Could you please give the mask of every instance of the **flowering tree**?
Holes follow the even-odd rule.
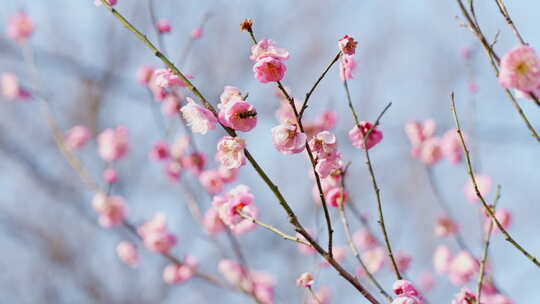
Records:
[[[136,25],[124,1],[96,0],[92,9],[116,22],[123,36],[132,37],[129,47],[147,50],[145,59],[136,72],[137,98],[146,102],[137,112],[121,107],[120,121],[131,115],[129,123],[98,125],[99,101],[82,111],[83,119],[68,122],[58,109],[56,92],[49,87],[31,40],[40,27],[26,10],[15,11],[7,21],[6,35],[23,55],[23,72],[1,71],[0,85],[4,99],[15,102],[45,124],[55,143],[44,142],[59,151],[71,170],[59,162],[44,169],[26,166],[30,176],[53,193],[74,191],[65,184],[86,192],[85,196],[69,198],[71,205],[91,200],[90,208],[80,207],[77,216],[87,218],[89,226],[97,224],[109,244],[92,248],[108,252],[99,258],[115,255],[128,269],[116,278],[132,277],[135,272],[156,287],[148,302],[163,301],[171,290],[164,286],[184,286],[183,300],[193,302],[212,301],[270,303],[321,303],[358,301],[364,303],[419,304],[427,303],[486,304],[512,303],[513,294],[492,268],[500,262],[489,257],[491,239],[504,239],[511,263],[532,269],[530,275],[534,283],[539,266],[534,247],[509,230],[515,220],[510,207],[503,206],[502,185],[478,164],[478,136],[474,131],[474,120],[466,122],[471,131],[465,130],[457,104],[461,95],[449,89],[443,108],[452,124],[442,128],[432,119],[419,119],[413,111],[398,133],[408,139],[409,153],[404,153],[420,170],[403,182],[409,195],[428,188],[430,205],[437,206],[437,216],[421,216],[428,207],[398,204],[388,207],[390,187],[380,178],[383,170],[395,175],[403,166],[383,167],[377,154],[391,147],[393,137],[384,128],[393,103],[377,104],[378,113],[367,115],[366,104],[356,100],[351,85],[362,72],[357,63],[364,60],[362,39],[346,35],[324,43],[332,46],[326,65],[312,76],[302,71],[302,78],[308,79],[308,88],[301,98],[295,97],[299,90],[287,87],[292,69],[287,66],[296,53],[266,36],[251,19],[244,19],[235,35],[244,36],[241,67],[251,67],[253,86],[235,84],[227,75],[217,80],[226,57],[206,70],[187,74],[187,56],[200,61],[194,48],[202,42],[211,13],[205,14],[180,53],[170,45],[169,36],[179,32],[171,20],[162,18],[154,0],[148,0],[144,10],[151,22],[149,28]],[[499,55],[494,51],[499,34],[489,40],[477,19],[474,1],[457,0],[461,24],[472,32],[483,49],[500,85],[524,126],[517,135],[537,144],[540,140],[533,123],[521,106],[522,102],[534,112],[540,103],[540,60],[533,47],[525,42],[502,0],[493,1],[519,44]],[[6,225],[17,231],[32,231],[45,239],[53,261],[56,255],[69,272],[77,273],[74,260],[96,259],[92,252],[66,254],[45,231],[11,219]],[[473,204],[449,203],[445,187],[440,187],[435,168],[446,162],[455,166],[466,181],[460,198]],[[84,274],[81,286],[93,301],[112,303],[118,297],[95,277]],[[467,74],[468,92],[473,98],[479,89],[473,65],[474,49],[464,48],[461,54]],[[338,82],[339,96],[323,109],[318,93],[327,82]],[[413,235],[398,243],[400,227],[415,213],[422,224]],[[88,85],[85,96],[99,95],[105,88],[122,82],[106,71],[101,86]],[[429,254],[408,247],[431,230]],[[79,182],[60,183],[47,172],[62,167],[71,180],[78,176]],[[272,109],[260,100],[269,98],[250,88],[270,87],[276,101]],[[466,224],[462,214],[477,214],[481,228]],[[46,301],[66,301],[69,292],[52,293]],[[126,304],[146,300],[134,295],[132,286],[125,297]],[[451,283],[451,293],[434,293],[435,286]],[[21,163],[28,162],[26,155],[15,151],[10,154]],[[138,112],[152,113],[153,122],[138,117]],[[144,200],[143,204],[131,203],[135,193]],[[472,240],[470,233],[480,233],[482,241]],[[75,238],[89,246],[81,231]],[[404,201],[404,193],[392,200]],[[209,40],[205,48],[216,47]],[[121,59],[112,59],[113,68]],[[413,272],[412,262],[419,264]],[[213,295],[204,291],[212,287]],[[362,191],[362,199],[354,198]]]

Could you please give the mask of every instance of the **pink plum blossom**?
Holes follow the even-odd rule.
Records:
[[[194,28],[191,32],[191,37],[194,39],[200,39],[202,37],[203,33],[203,29],[201,27],[198,27]]]
[[[459,286],[465,284],[470,281],[473,277],[479,270],[479,263],[469,252],[465,251],[460,251],[452,258],[450,263],[448,267],[448,274],[450,281]]]
[[[353,146],[360,149],[366,149],[370,149],[376,145],[381,141],[383,137],[383,132],[379,131],[377,127],[373,128],[373,130],[370,134],[367,139],[367,146],[364,140],[364,138],[373,126],[373,124],[369,122],[361,121],[358,125],[352,128],[349,132],[349,138]]]
[[[457,225],[450,217],[446,216],[441,216],[437,218],[435,227],[434,232],[436,236],[443,237],[454,235],[456,234],[458,230],[458,226]]]
[[[203,171],[199,176],[199,181],[201,184],[209,193],[214,194],[220,193],[223,189],[224,188],[224,184],[218,171],[216,170],[206,170],[208,171]]]
[[[216,159],[218,160],[222,167],[229,169],[239,168],[241,166],[245,164],[245,157],[244,150],[246,145],[244,139],[237,137],[225,136],[217,143],[217,150]]]
[[[119,196],[108,196],[103,193],[99,192],[94,196],[92,203],[94,209],[99,215],[99,223],[102,227],[109,228],[113,227],[118,226],[124,221],[126,213],[126,205],[123,198]]]
[[[6,33],[8,37],[16,42],[21,43],[25,41],[30,37],[34,30],[34,25],[32,21],[25,12],[21,11],[15,14],[9,18],[7,26]]]
[[[165,171],[167,178],[168,176],[169,181],[174,182],[178,181],[181,175],[183,167],[181,163],[177,160],[169,160],[165,166]]]
[[[343,54],[348,55],[354,55],[357,46],[357,42],[353,39],[355,38],[346,35],[338,41],[338,44],[340,49]]]
[[[206,134],[209,130],[213,130],[216,126],[217,120],[213,113],[209,110],[197,104],[190,98],[186,96],[187,104],[181,108],[181,112],[188,125],[189,125],[194,133]]]
[[[501,58],[500,65],[499,82],[503,87],[508,89],[513,88],[526,92],[532,91],[538,88],[540,84],[540,60],[533,48],[525,45],[521,45],[512,49]]]
[[[105,1],[110,4],[109,5],[113,6],[117,4],[118,2],[118,0],[105,0]],[[96,6],[100,6],[102,5],[102,1],[100,0],[95,0],[94,3]]]
[[[343,55],[340,62],[340,77],[342,81],[345,81],[353,79],[353,73],[357,66],[356,60],[355,60],[354,56],[348,55]]]
[[[306,273],[301,274],[299,278],[298,278],[296,282],[297,286],[302,287],[311,287],[314,282],[314,278],[312,274],[308,272],[304,272]]]
[[[343,191],[343,188],[339,187],[335,187],[326,193],[325,198],[327,203],[331,206],[336,208],[340,207],[341,204],[345,204],[347,201],[348,197],[347,193]]]
[[[450,265],[450,263],[452,260],[452,255],[451,251],[449,247],[444,245],[439,245],[436,249],[433,256],[433,262],[435,271],[439,274],[443,274],[448,273]]]
[[[203,225],[209,235],[215,235],[225,230],[225,226],[220,217],[219,216],[218,212],[214,207],[210,207],[205,213],[203,219]]]
[[[221,166],[218,169],[219,174],[221,178],[224,183],[230,183],[236,180],[238,173],[238,168],[228,168]]]
[[[282,80],[284,76],[287,69],[285,65],[283,64],[281,60],[268,56],[269,57],[264,57],[258,60],[253,67],[253,71],[256,79],[261,83],[276,82]]]
[[[172,28],[170,21],[167,19],[161,19],[157,21],[156,26],[157,30],[162,34],[171,32]]]
[[[377,245],[377,241],[373,235],[370,231],[364,228],[362,228],[353,234],[353,241],[356,246],[361,250],[364,251],[372,248],[376,246]]]
[[[174,116],[178,115],[179,112],[180,114],[181,105],[181,101],[180,97],[175,94],[167,94],[165,97],[161,106],[161,110],[164,115],[170,116]]]
[[[251,130],[256,126],[257,122],[257,113],[255,107],[246,101],[238,98],[224,104],[220,104],[219,120],[224,125],[238,131],[247,132]]]
[[[168,69],[157,69],[159,70],[155,70],[153,77],[153,81],[155,85],[162,88],[185,87],[186,85],[183,80],[178,77],[172,70]]]
[[[250,59],[254,61],[258,61],[263,58],[267,57],[271,57],[280,60],[287,60],[289,57],[289,53],[286,49],[279,48],[276,46],[274,41],[266,39],[261,39],[256,45],[252,46]]]
[[[87,127],[80,125],[76,125],[66,132],[64,136],[64,144],[65,148],[71,151],[79,150],[83,148],[91,138],[91,131]]]
[[[25,90],[20,86],[18,77],[11,73],[2,73],[0,76],[0,89],[2,96],[9,100],[22,100],[26,99],[30,97],[30,93]]]
[[[510,226],[512,216],[511,215],[510,211],[506,209],[497,209],[495,212],[495,217],[505,230]],[[484,227],[486,234],[489,230],[490,222],[493,222],[493,232],[500,232],[499,228],[498,227],[493,220],[492,220],[490,216],[486,221]]]
[[[143,85],[148,85],[152,79],[154,74],[155,69],[152,66],[148,65],[143,65],[137,70],[136,77],[136,78],[139,83]]]
[[[133,243],[125,241],[121,241],[117,246],[116,249],[117,254],[121,261],[131,267],[135,267],[137,266],[139,262],[139,258],[137,249]]]
[[[454,299],[452,300],[451,304],[473,304],[477,303],[475,294],[470,291],[466,288],[463,288],[459,293],[455,295]]]
[[[335,135],[328,131],[321,131],[309,141],[309,145],[313,154],[318,158],[324,158],[333,157],[336,152],[336,147],[337,143]]]
[[[385,249],[379,246],[369,250],[365,251],[361,256],[362,261],[364,262],[366,266],[368,271],[373,274],[380,270],[384,264],[386,260],[386,254]]]
[[[106,183],[111,184],[116,183],[118,180],[118,174],[116,170],[112,168],[106,168],[103,172],[103,179]]]
[[[181,162],[183,168],[184,167],[191,171],[191,173],[197,176],[205,169],[206,165],[206,156],[201,152],[194,152],[190,154],[181,158]]]
[[[397,266],[400,272],[404,273],[407,272],[412,261],[412,259],[411,255],[401,251],[396,253],[395,258]]]
[[[167,143],[163,141],[159,141],[154,144],[154,145],[149,155],[150,159],[157,161],[159,161],[166,160],[169,156],[169,148]]]
[[[305,134],[300,132],[298,127],[294,124],[290,123],[284,123],[275,127],[271,129],[272,135],[272,139],[273,143],[277,150],[284,154],[295,154],[304,151],[307,138]]]
[[[441,147],[441,143],[439,139],[435,137],[431,137],[424,141],[420,148],[420,160],[424,163],[429,166],[436,164],[443,156],[443,153]]]
[[[143,240],[144,245],[150,250],[155,252],[162,253],[167,253],[175,246],[177,241],[175,236],[169,232],[167,226],[166,217],[163,213],[158,213],[151,219],[146,222],[142,225],[138,227],[137,231]]]
[[[166,283],[171,284],[177,284],[182,283],[192,278],[195,274],[197,269],[198,263],[196,259],[191,256],[187,256],[185,259],[183,264],[170,264],[165,267],[163,273],[163,278]]]
[[[99,148],[98,150],[99,154],[104,160],[109,162],[119,160],[127,154],[129,148],[128,141],[128,129],[124,126],[119,126],[115,129],[107,129],[98,135],[97,140]]]
[[[457,164],[461,161],[463,152],[463,147],[459,135],[455,129],[452,129],[444,133],[442,140],[441,145],[443,155],[453,164]],[[464,136],[466,142],[468,137]]]

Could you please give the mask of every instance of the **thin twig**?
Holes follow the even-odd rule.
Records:
[[[493,221],[489,221],[487,233],[485,239],[483,255],[482,259],[480,263],[480,269],[477,287],[476,299],[478,304],[481,304],[481,294],[483,286],[483,282],[485,273],[485,268],[488,257],[488,252],[493,229]],[[501,195],[501,187],[502,186],[498,185],[495,200],[494,198],[493,209],[495,212],[496,207]]]
[[[494,0],[497,5],[502,15],[503,16],[513,32],[522,45],[527,45],[527,44],[515,25],[508,12],[502,0]]]
[[[472,168],[473,168],[470,157],[470,154],[464,139],[463,135],[455,104],[453,91],[450,95],[451,99],[451,107],[457,130],[466,157],[467,171],[473,183],[476,195],[482,203],[486,211],[493,220],[501,232],[505,236],[505,240],[511,244],[517,249],[526,257],[538,267],[540,268],[540,262],[520,245],[520,244],[515,241],[498,220],[493,212],[482,195],[480,191]]]
[[[308,286],[307,288],[311,296],[315,301],[318,304],[322,304],[322,303],[316,294],[313,290],[311,286]]]
[[[306,241],[299,237],[289,235],[281,231],[273,226],[260,221],[252,217],[247,214],[240,211],[238,211],[238,214],[243,218],[272,232],[287,240],[288,240],[302,244],[307,246],[312,247],[310,243]]]
[[[347,241],[351,250],[353,254],[371,282],[372,282],[382,295],[390,302],[394,299],[386,292],[382,286],[376,279],[372,273],[369,270],[361,258],[358,250],[353,240],[350,227],[347,218],[345,211],[345,205],[343,202],[343,198],[344,194],[342,194],[338,202],[340,215],[343,225]],[[345,179],[348,165],[342,174],[341,186],[342,188],[342,193],[345,193]]]

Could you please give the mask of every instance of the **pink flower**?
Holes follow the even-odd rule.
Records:
[[[193,29],[191,33],[191,37],[194,39],[200,39],[202,37],[203,33],[203,29],[201,27],[197,27]]]
[[[186,85],[183,80],[178,77],[172,70],[168,69],[157,69],[159,70],[155,70],[153,77],[153,81],[155,85],[161,88],[172,88],[177,86],[180,87],[185,87]]]
[[[414,296],[418,296],[419,294],[418,290],[416,289],[410,281],[404,280],[398,280],[393,283],[392,288],[395,294],[399,296],[403,295]]]
[[[459,293],[455,295],[454,299],[452,300],[451,304],[474,304],[478,301],[476,301],[476,296],[466,288],[463,288]]]
[[[315,168],[320,178],[325,178],[338,171],[342,169],[343,166],[340,153],[336,153],[333,157],[321,159],[317,161],[316,168]]]
[[[214,194],[220,193],[223,190],[224,186],[223,182],[219,173],[217,170],[208,170],[202,172],[199,177],[199,181],[205,188],[209,193]]]
[[[203,225],[210,236],[211,235],[215,235],[225,230],[225,226],[220,217],[218,213],[214,207],[210,207],[205,213],[203,219]]]
[[[420,160],[427,165],[430,166],[435,164],[443,157],[443,153],[441,147],[441,143],[439,139],[435,137],[431,137],[424,141],[420,148]]]
[[[220,108],[224,106],[231,101],[238,99],[243,99],[241,93],[241,92],[238,88],[231,86],[226,86],[225,85],[224,90],[220,96],[220,103],[218,104],[218,108]]]
[[[346,35],[338,41],[338,44],[340,49],[343,54],[348,55],[354,55],[357,46],[357,42],[355,41],[353,37],[348,37],[350,36]]]
[[[422,122],[416,121],[411,121],[407,122],[404,129],[413,147],[418,147],[426,140],[434,135],[436,128],[436,124],[434,120],[429,119]]]
[[[148,85],[150,82],[153,76],[155,71],[153,67],[149,65],[143,65],[137,70],[136,77],[137,81],[141,84],[144,85]]]
[[[227,168],[222,166],[218,168],[218,171],[221,178],[224,183],[230,183],[236,180],[238,173],[238,168]]]
[[[488,195],[491,190],[492,183],[491,179],[488,175],[480,174],[475,174],[475,179],[477,183],[479,191],[482,197],[486,200],[486,195]],[[473,203],[481,201],[476,194],[474,186],[472,179],[469,179],[468,183],[465,185],[464,190],[466,199]]]
[[[180,102],[180,97],[174,94],[167,94],[167,96],[165,97],[161,106],[161,110],[164,115],[171,116],[175,116],[179,114],[181,109]]]
[[[302,287],[311,287],[314,282],[314,279],[312,274],[308,272],[305,272],[298,278],[296,282],[297,286]]]
[[[346,204],[348,197],[347,193],[343,191],[343,188],[339,187],[335,187],[326,193],[325,198],[327,203],[331,206],[337,208],[342,204]]]
[[[501,58],[500,66],[499,81],[504,88],[513,88],[527,92],[535,90],[540,84],[540,60],[533,49],[530,46],[522,45],[512,49]]]
[[[228,136],[224,136],[217,144],[217,151],[216,158],[220,163],[222,167],[230,169],[237,168],[245,164],[245,157],[244,153],[245,145],[245,140],[241,138]]]
[[[375,247],[375,248],[365,251],[361,256],[362,261],[364,262],[368,271],[373,274],[380,270],[384,264],[386,259],[386,253],[384,248],[380,247]]]
[[[177,284],[182,283],[192,278],[196,272],[198,264],[196,259],[191,256],[187,256],[185,259],[183,264],[170,264],[165,267],[163,273],[163,278],[166,283],[171,284]]]
[[[285,123],[275,127],[271,129],[272,135],[272,139],[273,143],[277,150],[284,154],[295,154],[304,151],[307,137],[304,133],[300,133],[298,128],[295,124],[289,123]]]
[[[431,291],[435,286],[435,280],[433,274],[430,272],[423,272],[420,276],[419,281],[419,285],[421,289],[422,289],[424,293]]]
[[[408,254],[404,252],[398,252],[395,256],[396,263],[399,270],[401,273],[407,272],[412,261],[412,257]]]
[[[479,269],[479,263],[469,252],[465,251],[461,251],[452,258],[452,259],[448,268],[448,274],[449,278],[454,284],[459,285],[463,285],[469,282],[478,271]]]
[[[451,129],[444,134],[442,140],[441,146],[443,155],[453,164],[457,164],[461,161],[463,152],[463,147],[460,138],[455,129]],[[464,136],[465,142],[468,139]]]
[[[373,235],[367,230],[367,229],[363,228],[362,229],[354,233],[353,237],[353,241],[356,246],[362,251],[370,249],[376,246],[377,245],[377,241]]]
[[[254,195],[250,191],[249,187],[242,185],[238,185],[223,196],[214,196],[212,204],[218,210],[221,220],[236,233],[239,234],[249,231],[254,227],[252,221],[244,219],[238,212],[241,211],[251,217],[256,218],[258,215],[258,210],[248,205],[251,205],[254,199]]]
[[[139,258],[138,254],[137,249],[133,243],[125,241],[122,241],[117,245],[116,250],[117,254],[121,261],[131,267],[135,267],[137,266],[139,262]]]
[[[7,30],[7,36],[11,39],[19,43],[26,41],[30,37],[34,30],[34,25],[32,21],[25,12],[21,11],[12,16],[8,19]]]
[[[508,229],[509,226],[511,222],[511,214],[509,210],[503,209],[497,209],[495,212],[495,217],[505,230]],[[493,232],[500,232],[500,231],[498,227],[493,220],[492,220],[490,216],[486,221],[484,227],[484,229],[486,233],[489,231],[490,221],[493,221]]]
[[[128,151],[129,147],[128,142],[128,129],[124,126],[119,126],[115,129],[107,129],[98,135],[97,140],[99,148],[98,152],[101,157],[106,161],[115,161],[120,159],[126,155]]]
[[[256,126],[257,122],[257,113],[255,107],[246,101],[238,98],[228,102],[225,105],[221,104],[219,115],[219,119],[222,124],[238,131],[247,132],[251,130]]]
[[[321,131],[309,141],[309,145],[312,151],[317,158],[322,159],[332,157],[335,155],[337,147],[336,148],[337,143],[335,135],[328,131]]]
[[[172,28],[169,20],[167,19],[161,19],[157,21],[156,27],[159,32],[159,33],[163,34],[166,33],[170,33]]]
[[[209,110],[197,104],[190,98],[186,96],[187,104],[181,108],[182,114],[187,123],[191,128],[194,133],[198,133],[205,134],[210,130],[215,129],[217,120],[213,113]]]
[[[168,178],[171,182],[175,182],[178,181],[182,172],[182,164],[176,160],[171,160],[166,164],[165,168],[165,172]]]
[[[155,143],[149,155],[150,159],[157,161],[166,160],[169,156],[169,150],[168,145],[167,143],[163,141],[158,141],[160,142]]]
[[[482,298],[486,300],[482,301],[482,302],[486,304],[514,304],[514,303],[511,299],[504,295],[500,294],[497,294],[493,295],[489,295]],[[457,304],[462,304],[460,303],[459,303]]]
[[[433,256],[433,262],[435,270],[438,274],[444,274],[448,272],[452,258],[452,254],[448,246],[443,245],[439,245],[436,249]]]
[[[116,170],[112,168],[108,168],[103,171],[103,178],[106,183],[111,184],[115,183],[118,179],[118,175]]]
[[[170,149],[170,153],[169,153],[171,157],[177,160],[181,160],[184,155],[190,144],[190,140],[188,136],[183,136],[176,138],[174,142],[171,145]],[[204,154],[203,157],[204,159]]]
[[[280,59],[277,59],[273,57],[267,56],[269,57],[264,57],[258,60],[253,67],[253,71],[257,80],[262,83],[275,82],[282,80],[287,69]]]
[[[358,126],[353,127],[349,132],[349,138],[353,146],[360,149],[366,149],[366,144],[364,141],[364,137],[369,131],[373,126],[370,122],[361,121]],[[377,127],[375,127],[368,137],[367,140],[367,149],[371,149],[372,147],[376,145],[382,140],[383,136],[382,132],[379,131]]]
[[[458,227],[456,223],[449,217],[445,216],[440,216],[442,217],[438,217],[436,221],[436,225],[434,231],[436,236],[443,237],[454,235],[458,232]]]
[[[321,129],[324,130],[330,130],[334,128],[336,124],[337,120],[337,114],[335,111],[331,110],[326,110],[328,111],[325,111],[317,117],[317,124],[320,125]]]
[[[144,245],[150,250],[155,252],[162,253],[168,253],[176,244],[176,238],[173,234],[168,231],[165,214],[158,213],[150,220],[146,222],[137,229],[138,234],[142,237]]]
[[[182,158],[182,166],[190,170],[192,174],[197,175],[199,175],[204,169],[206,165],[206,159],[205,155],[201,152],[194,152]]]
[[[252,46],[251,50],[252,54],[249,58],[253,61],[258,61],[262,58],[267,57],[272,57],[279,60],[287,60],[289,57],[289,53],[287,50],[279,48],[276,46],[274,41],[266,39],[261,39],[256,45]]]
[[[93,199],[92,204],[95,210],[99,215],[99,224],[103,227],[108,228],[117,226],[121,224],[125,218],[126,206],[123,198],[119,196],[107,196],[100,192],[95,195]]]
[[[2,94],[6,99],[11,100],[15,100],[19,99],[23,100],[29,98],[31,94],[20,87],[20,86],[18,77],[11,73],[4,73],[0,75],[0,90]]]
[[[71,151],[79,150],[83,148],[91,138],[91,131],[85,126],[78,125],[73,127],[65,133],[64,140],[64,144],[65,148]]]
[[[354,57],[349,55],[343,55],[340,62],[340,76],[343,82],[344,81],[352,79],[353,79],[353,73],[357,66],[357,65],[356,61]]]

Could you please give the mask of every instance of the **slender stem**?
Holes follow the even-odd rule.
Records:
[[[494,0],[497,5],[501,13],[510,27],[513,32],[522,45],[527,45],[527,44],[518,30],[510,16],[502,0]]]
[[[310,243],[306,241],[299,237],[292,236],[285,233],[271,225],[263,222],[252,217],[247,214],[240,211],[237,213],[243,218],[250,221],[255,224],[260,226],[274,233],[287,240],[288,240],[302,244],[307,246],[312,247]]]
[[[371,177],[372,185],[374,190],[377,203],[378,217],[378,222],[382,231],[389,258],[390,258],[395,275],[398,280],[402,279],[401,275],[394,257],[391,245],[389,239],[384,220],[380,190],[375,175],[369,152],[369,149],[363,149],[366,161],[366,164]],[[352,102],[351,96],[346,82],[344,82],[344,86],[347,94],[347,98],[350,109],[357,128],[360,122],[357,114]],[[392,104],[390,102],[383,110],[379,115],[370,130],[364,135],[363,139],[365,143],[373,131],[379,124],[382,117]]]
[[[294,226],[296,231],[302,235],[313,247],[339,274],[359,291],[370,303],[376,304],[380,303],[362,285],[355,277],[348,272],[327,252],[314,240],[300,223],[289,205],[277,187],[266,174],[247,149],[244,150],[247,159],[272,192],[287,215],[288,221]],[[102,4],[130,31],[145,44],[150,51],[161,60],[179,77],[186,83],[188,89],[200,100],[203,105],[217,117],[217,112],[213,106],[208,102],[200,92],[170,60],[164,55],[140,32],[126,19],[116,10],[110,6],[106,0],[101,0]],[[236,136],[236,132],[229,128],[222,126],[229,135]]]
[[[313,290],[311,286],[308,286],[307,288],[309,292],[311,297],[314,299],[317,304],[322,304],[322,303],[316,294]]]
[[[199,39],[192,37],[191,36],[188,42],[182,52],[178,61],[178,66],[183,66],[188,57],[188,56],[194,45],[194,42]],[[199,26],[200,29],[203,29],[204,26],[211,16],[211,15],[208,11],[204,16]]]
[[[302,119],[304,112],[307,108],[308,106],[308,102],[312,94],[318,85],[322,80],[331,68],[339,59],[341,55],[341,52],[338,52],[338,53],[330,63],[319,77],[310,90],[306,95],[305,99],[300,110],[299,116],[300,120]]]
[[[493,221],[489,221],[487,233],[485,237],[484,250],[482,259],[480,263],[480,269],[477,287],[476,299],[478,304],[481,304],[481,295],[485,273],[485,268],[488,257],[488,252],[493,229]],[[501,187],[502,186],[498,185],[495,199],[493,205],[493,209],[495,212],[496,207],[501,195]]]
[[[452,215],[451,210],[447,202],[444,198],[435,180],[432,167],[425,166],[429,183],[431,187],[434,196],[448,218],[449,217],[454,222],[454,218]],[[458,245],[461,249],[473,253],[468,247],[459,229],[453,235]]]
[[[394,299],[385,291],[381,284],[380,284],[369,270],[361,258],[358,250],[355,244],[354,244],[350,228],[345,211],[345,205],[343,202],[343,193],[339,201],[339,210],[345,233],[347,241],[351,250],[353,254],[371,282],[372,282],[383,296],[390,302]],[[346,169],[343,173],[341,182],[342,192],[345,193],[345,185]]]
[[[166,54],[164,41],[163,36],[162,34],[157,27],[157,21],[153,0],[148,0],[148,8],[151,20],[152,27],[155,29],[159,49],[165,54]]]
[[[498,76],[499,72],[498,63],[499,65],[500,60],[498,56],[493,49],[493,45],[488,42],[485,36],[481,30],[479,26],[473,19],[465,7],[462,0],[456,0],[464,17],[465,17],[469,25],[469,27],[476,37],[478,38],[486,52],[492,66],[497,76]],[[535,129],[530,122],[519,104],[514,96],[510,90],[504,89],[506,94],[512,103],[514,107],[530,132],[539,144],[540,142],[540,137]]]
[[[482,203],[486,211],[493,220],[496,225],[504,236],[506,241],[507,241],[511,244],[517,249],[526,257],[538,267],[540,268],[540,262],[520,245],[519,243],[515,241],[498,220],[493,212],[482,195],[480,191],[472,168],[473,168],[470,157],[470,154],[464,139],[463,135],[455,104],[454,93],[452,92],[450,96],[451,98],[451,107],[457,130],[460,140],[462,144],[466,159],[467,169],[468,174],[472,181],[474,186],[475,192],[478,197]]]

